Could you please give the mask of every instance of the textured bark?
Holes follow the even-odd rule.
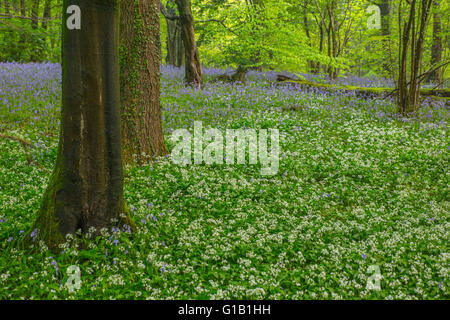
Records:
[[[162,156],[167,154],[167,149],[165,144],[162,126],[160,102],[159,98],[160,92],[160,74],[159,70],[160,52],[159,0],[122,0],[121,5],[120,32],[120,48],[121,70],[120,80],[121,90],[121,109],[123,154],[124,160],[128,163],[133,162],[133,155],[137,156],[136,160],[140,163],[144,162],[146,157]]]
[[[190,84],[201,87],[203,83],[203,73],[201,65],[196,42],[195,38],[194,27],[194,22],[191,10],[191,0],[176,0],[177,5],[180,17],[180,21],[182,30],[182,37],[184,45],[185,51],[185,81]]]
[[[184,63],[184,58],[185,54],[184,50],[184,46],[181,33],[181,25],[179,20],[172,20],[166,19],[167,25],[167,51],[166,62],[168,65],[172,65],[178,67],[182,66]]]
[[[56,164],[44,196],[39,216],[33,229],[38,229],[39,238],[44,240],[52,251],[58,251],[58,244],[64,240],[65,235],[74,233],[80,228],[84,233],[92,226],[98,231],[102,228],[132,223],[127,212],[123,196],[123,177],[120,130],[120,111],[118,45],[118,23],[119,5],[117,0],[64,0],[63,6],[62,77],[62,117],[59,147]],[[73,4],[79,5],[82,14],[81,30],[67,30],[66,25],[66,7]]]

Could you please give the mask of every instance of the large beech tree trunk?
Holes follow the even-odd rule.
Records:
[[[42,202],[40,213],[34,227],[38,232],[39,238],[44,239],[51,251],[58,251],[57,245],[64,240],[65,235],[74,233],[80,228],[84,233],[93,226],[98,231],[102,228],[109,228],[114,225],[132,224],[127,211],[123,196],[123,177],[120,128],[120,100],[118,46],[119,0],[63,0],[62,80],[62,117],[59,147],[56,164]],[[81,8],[81,30],[67,30],[66,25],[67,16],[66,11],[68,6],[75,4]]]
[[[191,0],[176,0],[177,5],[179,13],[182,31],[182,37],[184,45],[185,51],[185,79],[188,84],[192,84],[198,87],[201,87],[203,83],[203,73],[198,52],[194,31],[194,22],[191,10]]]
[[[133,161],[133,155],[137,156],[136,160],[140,163],[144,162],[145,155],[150,157],[166,155],[168,151],[165,144],[162,126],[160,102],[160,53],[159,0],[121,0],[120,32],[120,49],[121,71],[120,69],[122,134],[123,152],[124,160],[128,163]]]

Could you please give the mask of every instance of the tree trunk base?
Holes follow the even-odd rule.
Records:
[[[38,249],[37,245],[39,241],[43,241],[52,253],[57,253],[61,252],[60,245],[67,241],[66,236],[68,233],[64,234],[60,229],[60,220],[57,216],[56,212],[56,208],[61,208],[63,205],[56,195],[61,191],[63,185],[60,167],[56,166],[55,170],[52,174],[47,188],[44,194],[39,214],[32,228],[25,234],[22,245],[23,249]],[[132,232],[136,231],[136,224],[132,218],[129,208],[124,200],[122,212],[118,212],[116,215],[118,218],[116,222],[111,222],[109,226],[118,228]],[[89,231],[90,225],[89,221],[80,221],[77,225],[78,229],[84,234]],[[97,236],[101,234],[100,230],[96,229],[92,236]],[[74,237],[76,233],[71,233]]]

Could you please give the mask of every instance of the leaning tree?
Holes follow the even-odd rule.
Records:
[[[429,20],[431,5],[434,0],[416,0],[406,1],[400,0],[398,18],[398,23],[401,28],[399,32],[400,37],[399,48],[399,74],[397,82],[398,92],[398,111],[404,116],[417,110],[420,102],[420,87],[424,77],[422,70],[422,64],[425,39],[425,35]],[[406,17],[402,16],[403,4],[408,13]],[[409,76],[409,81],[407,81],[408,72],[408,61],[410,69]],[[408,60],[408,53],[411,55]]]
[[[196,42],[195,38],[194,27],[194,21],[191,9],[191,0],[175,0],[178,8],[179,13],[179,17],[181,25],[181,29],[185,53],[185,81],[198,87],[201,87],[203,83],[203,73]]]
[[[120,15],[120,82],[123,158],[126,163],[134,162],[133,155],[137,156],[135,160],[139,163],[145,162],[145,158],[166,155],[168,151],[165,144],[162,126],[160,102],[160,41],[159,0],[122,0]]]
[[[120,124],[120,98],[118,50],[119,0],[63,0],[62,81],[62,120],[57,160],[41,205],[40,212],[33,228],[52,250],[58,251],[58,244],[64,241],[67,234],[73,234],[80,229],[84,233],[93,227],[98,231],[102,228],[109,228],[113,225],[132,225],[123,196],[123,178]],[[80,29],[69,29],[68,19],[73,19],[73,14],[67,9],[77,5],[81,13]]]

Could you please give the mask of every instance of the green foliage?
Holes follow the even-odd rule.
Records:
[[[15,243],[32,224],[36,216],[56,156],[58,107],[48,109],[38,100],[60,101],[60,90],[40,90],[52,87],[53,79],[32,81],[39,89],[22,91],[7,90],[15,111],[0,115],[0,130],[30,140],[36,147],[31,154],[47,171],[27,162],[20,143],[0,139],[0,299],[379,299],[449,299],[448,246],[449,201],[448,194],[448,109],[423,108],[419,121],[399,121],[391,116],[397,107],[388,101],[360,99],[351,95],[313,93],[270,87],[264,82],[252,82],[245,86],[208,85],[202,90],[184,87],[181,78],[174,80],[166,75],[162,80],[164,114],[167,139],[171,129],[184,127],[192,130],[192,119],[202,121],[205,126],[224,128],[276,128],[280,130],[281,160],[278,175],[261,178],[258,168],[250,166],[216,166],[198,165],[188,168],[176,165],[165,157],[141,167],[126,166],[125,196],[138,229],[131,235],[124,229],[104,230],[101,237],[88,236],[79,239],[85,250],[77,250],[70,238],[59,255],[51,254],[39,240],[39,232],[33,243],[37,251],[31,254],[17,248]],[[66,269],[73,264],[81,269],[81,289],[70,294],[65,285],[69,277]],[[379,265],[382,277],[380,291],[366,290],[370,265]],[[37,92],[52,92],[51,97],[40,97]],[[23,113],[22,121],[16,122],[14,113]],[[200,114],[193,105],[203,108]],[[17,89],[29,87],[17,84]],[[0,99],[0,111],[5,108]]]
[[[59,43],[55,43],[59,40],[59,34],[53,30],[45,30],[41,28],[35,29],[32,28],[28,21],[25,22],[22,20],[11,19],[7,24],[0,24],[0,61],[6,62],[7,61],[25,62],[34,61],[47,61],[58,62],[60,59],[60,50]]]
[[[25,1],[25,17],[20,11],[19,4],[16,4],[17,11],[13,10],[12,1],[10,1],[10,16],[4,15],[0,16],[0,62],[41,62],[45,61],[56,62],[60,62],[61,44],[61,20],[54,17],[60,16],[62,8],[62,0],[52,0],[50,4],[52,16],[46,23],[47,27],[43,28],[43,17],[45,1],[40,1],[40,5],[38,9],[38,22],[37,27],[33,28],[30,16],[32,7],[35,3],[32,1]]]

